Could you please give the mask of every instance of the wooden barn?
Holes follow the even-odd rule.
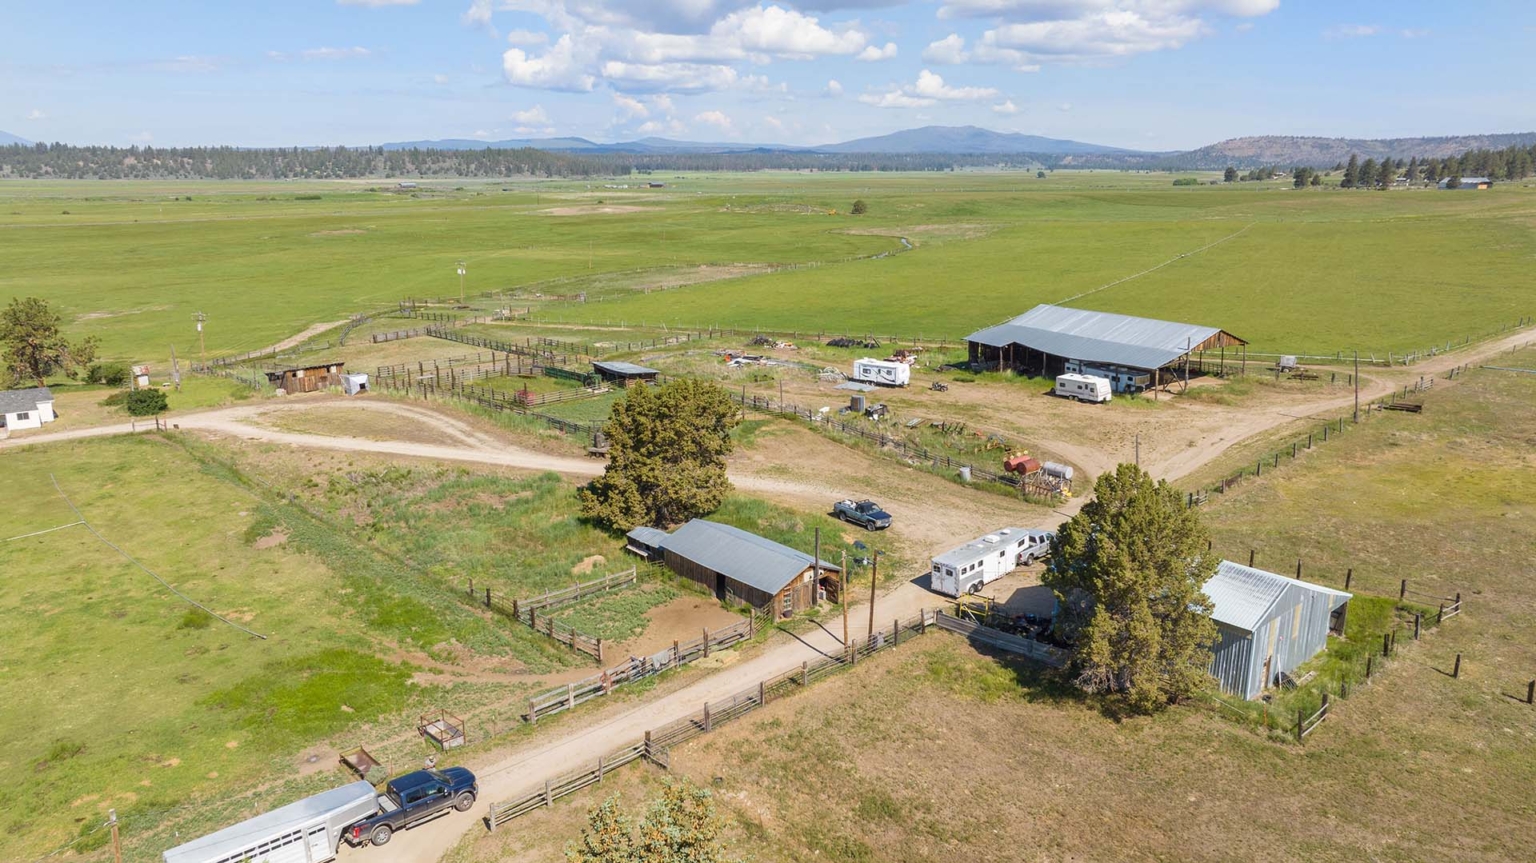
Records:
[[[266,376],[270,382],[287,394],[304,393],[319,391],[334,387],[339,388],[343,387],[345,374],[344,363],[336,362],[266,372]]]
[[[834,595],[841,571],[839,567],[739,528],[695,518],[670,534],[650,527],[639,527],[628,534],[628,549],[648,559],[663,563],[674,572],[704,586],[724,602],[745,604],[781,619],[818,604],[824,590]]]
[[[1084,374],[1107,378],[1116,392],[1136,392],[1186,380],[1191,373],[1226,373],[1229,363],[1235,367],[1246,362],[1246,341],[1218,328],[1043,304],[1018,317],[968,335],[969,359],[974,367],[1010,369],[1022,374],[1052,378],[1062,374]]]
[[[1223,691],[1248,699],[1256,698],[1325,648],[1329,634],[1343,635],[1350,594],[1322,586],[1223,560],[1214,576],[1205,583],[1203,590],[1211,599],[1220,637],[1213,651],[1211,670]]]

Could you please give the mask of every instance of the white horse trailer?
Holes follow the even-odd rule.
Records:
[[[851,380],[887,386],[900,387],[908,386],[910,382],[910,368],[906,363],[868,358],[862,358],[854,361]]]
[[[1112,384],[1108,379],[1080,374],[1063,374],[1056,378],[1054,394],[1061,397],[1094,403],[1103,403],[1112,399]]]
[[[976,592],[983,586],[1011,572],[1020,565],[1026,565],[1046,556],[1053,534],[1047,531],[1012,528],[1004,528],[933,558],[930,579],[930,587],[937,592],[954,597]]]
[[[322,863],[335,859],[343,832],[353,824],[375,814],[379,808],[377,791],[367,781],[359,781],[300,800],[163,852],[163,863]]]

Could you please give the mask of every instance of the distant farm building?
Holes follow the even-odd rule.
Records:
[[[594,361],[592,365],[593,371],[606,382],[627,386],[632,382],[655,382],[658,374],[657,370],[631,363],[619,361]]]
[[[1326,648],[1328,634],[1343,634],[1351,594],[1223,560],[1216,573],[1204,586],[1204,591],[1211,599],[1220,638],[1214,650],[1211,672],[1224,692],[1252,700]]]
[[[266,372],[267,380],[287,394],[315,392],[333,387],[343,388],[345,374],[344,363],[336,362]]]
[[[693,519],[670,534],[651,527],[639,527],[627,534],[628,550],[665,565],[674,572],[708,588],[720,601],[745,604],[776,617],[787,617],[818,604],[825,593],[836,595],[841,568],[802,552],[738,528],[701,519]]]
[[[1108,378],[1116,392],[1134,392],[1185,379],[1189,373],[1226,372],[1229,348],[1234,349],[1232,363],[1245,362],[1247,342],[1222,329],[1043,304],[1009,321],[973,333],[967,338],[972,366],[1013,370],[1022,374],[1053,378],[1062,374],[1085,374]]]
[[[1492,180],[1487,177],[1464,177],[1456,178],[1452,177],[1440,180],[1437,187],[1441,189],[1464,190],[1485,190],[1491,188]],[[1453,181],[1458,181],[1454,186]]]
[[[7,433],[14,430],[39,428],[43,423],[52,422],[56,418],[53,408],[54,398],[49,389],[44,387],[0,391],[0,429]]]

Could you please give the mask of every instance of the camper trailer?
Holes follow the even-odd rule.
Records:
[[[344,830],[356,822],[372,815],[379,809],[378,794],[369,782],[359,781],[303,799],[163,852],[163,863],[321,863],[335,859]]]
[[[1062,371],[1067,374],[1076,374],[1103,378],[1109,381],[1113,392],[1132,393],[1143,392],[1152,386],[1152,375],[1144,370],[1130,369],[1122,366],[1092,365],[1075,360],[1067,360]]]
[[[850,380],[886,386],[905,387],[910,383],[910,368],[906,363],[868,358],[862,358],[854,361],[852,374]]]
[[[1026,565],[1047,556],[1053,534],[1047,531],[1012,528],[1004,528],[932,559],[930,587],[937,592],[954,597],[976,592],[983,586],[1011,572],[1020,565]]]
[[[1063,374],[1056,378],[1054,394],[1066,398],[1095,403],[1108,402],[1112,397],[1112,386],[1110,381],[1104,378],[1080,374]]]

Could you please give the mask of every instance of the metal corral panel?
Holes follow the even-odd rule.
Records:
[[[1290,673],[1326,647],[1332,612],[1349,601],[1351,594],[1223,560],[1216,573],[1202,588],[1213,603],[1213,615],[1222,635],[1215,649],[1211,670],[1226,692],[1254,699],[1282,673]]]
[[[693,562],[707,569],[770,595],[776,594],[815,563],[812,556],[735,527],[695,518],[661,540],[661,546],[667,553]],[[819,568],[824,571],[841,572],[838,566],[822,561]]]
[[[1120,365],[1137,369],[1155,369],[1163,367],[1223,332],[1217,328],[1043,304],[1009,321],[971,334],[967,341],[998,348],[1018,343],[1038,352],[1070,359]],[[1234,345],[1243,342],[1229,335]]]

